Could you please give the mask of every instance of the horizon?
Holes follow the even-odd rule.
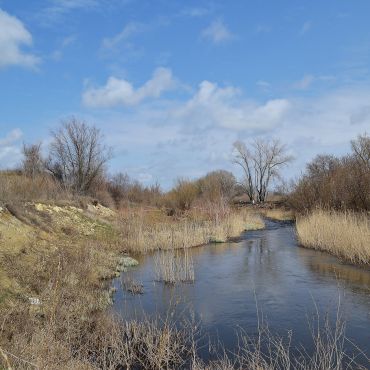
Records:
[[[232,145],[235,140],[247,141],[257,138],[279,138],[296,160],[282,172],[286,179],[294,179],[317,154],[342,155],[350,151],[350,140],[370,130],[370,30],[367,17],[370,10],[370,3],[364,0],[348,3],[333,1],[324,2],[262,1],[257,3],[237,1],[227,5],[220,1],[182,1],[89,0],[47,0],[31,2],[0,0],[0,65],[1,97],[0,169],[11,168],[20,163],[22,143],[42,142],[45,151],[50,141],[50,130],[55,129],[61,121],[73,115],[99,128],[105,137],[106,144],[113,148],[114,157],[109,164],[109,173],[124,172],[146,185],[159,182],[165,191],[180,177],[194,179],[214,170],[225,169],[240,177],[240,171],[231,161]]]

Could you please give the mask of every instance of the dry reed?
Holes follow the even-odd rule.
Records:
[[[148,211],[142,209],[138,210],[127,210],[121,219],[121,225],[122,241],[129,251],[137,253],[144,253],[155,250],[180,249],[202,245],[211,242],[226,242],[229,238],[238,236],[245,230],[257,229],[265,227],[261,217],[253,213],[245,211],[231,211],[221,217],[215,217],[206,219],[189,217],[185,217],[175,220],[169,217],[164,218],[160,214],[161,210],[148,212]],[[158,219],[153,218],[152,213],[159,213]]]
[[[192,258],[187,249],[180,250],[174,250],[162,251],[157,254],[154,261],[155,265],[156,280],[166,282],[164,283],[174,284],[178,282],[193,282],[195,278],[194,271],[194,266]]]
[[[370,264],[370,224],[368,216],[364,214],[357,214],[350,212],[346,212],[326,211],[318,209],[306,216],[297,218],[297,232],[299,241],[303,246],[328,252],[353,263]]]
[[[262,210],[261,213],[266,217],[274,220],[281,221],[291,221],[295,219],[295,215],[294,214],[291,210],[287,210],[280,208],[273,208],[275,209],[270,209]]]

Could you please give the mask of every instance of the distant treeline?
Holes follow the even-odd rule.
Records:
[[[90,197],[109,207],[119,208],[134,204],[168,208],[171,213],[186,211],[193,207],[208,207],[212,204],[224,205],[229,204],[238,196],[242,195],[252,203],[264,203],[268,198],[268,190],[273,179],[280,179],[280,168],[288,164],[294,158],[286,153],[286,147],[277,140],[267,140],[259,139],[246,143],[238,142],[234,143],[234,162],[242,168],[244,176],[239,183],[232,173],[224,170],[213,171],[198,179],[193,180],[178,179],[170,191],[164,192],[158,183],[147,187],[122,172],[112,176],[107,175],[107,164],[112,156],[110,148],[104,145],[104,138],[98,129],[73,117],[63,122],[57,130],[52,132],[52,141],[46,153],[41,150],[41,144],[24,145],[22,162],[17,170],[0,172],[0,199],[3,203],[15,201],[81,201]],[[330,208],[341,210],[370,210],[370,138],[364,133],[351,142],[351,153],[342,157],[337,157],[330,155],[319,155],[308,165],[304,174],[285,193],[286,204],[299,212],[319,207]]]

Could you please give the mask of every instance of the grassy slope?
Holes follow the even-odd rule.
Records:
[[[16,299],[24,299],[30,296],[39,294],[43,288],[42,276],[50,274],[55,258],[60,258],[66,249],[77,256],[89,244],[100,244],[106,247],[102,250],[91,248],[97,254],[103,257],[88,277],[94,282],[110,273],[115,264],[114,260],[118,258],[118,248],[111,248],[118,241],[118,234],[109,221],[113,218],[112,211],[103,208],[91,207],[86,211],[70,206],[61,207],[49,205],[28,203],[20,206],[12,205],[7,208],[3,207],[0,212],[0,302]],[[38,274],[40,278],[39,287],[36,280]],[[110,249],[110,253],[106,254],[108,248]]]

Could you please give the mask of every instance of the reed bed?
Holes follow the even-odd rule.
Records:
[[[226,351],[220,345],[209,343],[211,361],[204,362],[198,357],[199,341],[202,336],[201,327],[192,321],[174,321],[170,311],[165,319],[155,318],[151,319],[147,318],[142,321],[124,321],[120,319],[104,316],[99,317],[91,331],[85,332],[74,340],[60,340],[58,332],[58,322],[50,321],[32,335],[31,339],[21,336],[17,338],[16,345],[11,350],[2,348],[0,354],[0,362],[6,369],[61,369],[112,370],[116,369],[157,370],[163,369],[222,370],[278,370],[282,369],[301,370],[335,370],[366,369],[355,362],[362,357],[363,363],[367,361],[366,355],[345,336],[345,323],[338,316],[332,324],[327,317],[324,322],[315,321],[311,323],[312,345],[310,350],[292,345],[293,332],[283,336],[274,335],[269,329],[267,324],[260,323],[256,335],[252,336],[242,331],[237,332],[239,345],[232,354]]]
[[[261,211],[262,214],[266,217],[274,220],[281,221],[292,221],[296,218],[294,214],[291,210],[287,210],[279,208],[274,208],[276,209],[266,209]]]
[[[157,254],[154,261],[155,265],[156,281],[162,281],[169,284],[174,284],[180,282],[192,282],[195,280],[193,260],[187,248],[182,250],[174,250],[162,251]]]
[[[221,216],[205,219],[201,217],[191,217],[187,216],[176,219],[169,217],[165,218],[160,213],[158,217],[153,217],[154,211],[136,210],[132,210],[125,213],[121,218],[121,227],[122,241],[129,251],[136,253],[144,253],[155,250],[182,249],[201,245],[213,242],[226,242],[229,238],[239,236],[244,230],[258,229],[263,228],[264,224],[260,216],[254,213],[243,211],[231,211]]]
[[[346,260],[352,263],[370,264],[370,226],[369,217],[364,214],[356,214],[352,212],[346,212],[326,211],[318,209],[306,216],[298,218],[296,224],[299,241],[303,246],[328,252]]]

